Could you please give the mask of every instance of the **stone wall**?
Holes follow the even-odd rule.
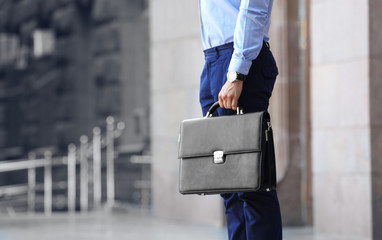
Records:
[[[377,144],[371,134],[370,114],[376,110],[375,105],[370,105],[370,93],[380,91],[376,85],[370,85],[370,71],[380,67],[370,65],[369,36],[369,1],[347,0],[334,1],[324,0],[311,0],[311,80],[312,140],[313,174],[314,226],[319,233],[327,235],[338,235],[348,239],[372,239],[372,218],[374,214],[372,210],[371,171],[371,147]]]

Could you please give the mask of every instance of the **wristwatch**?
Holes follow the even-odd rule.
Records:
[[[238,81],[245,81],[246,77],[246,75],[239,73],[235,71],[229,71],[227,74],[227,80],[232,83]]]

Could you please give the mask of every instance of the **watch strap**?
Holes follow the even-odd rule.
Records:
[[[244,81],[245,81],[246,77],[246,76],[247,75],[243,74],[237,72],[237,80]]]

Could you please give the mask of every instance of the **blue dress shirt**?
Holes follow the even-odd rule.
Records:
[[[228,70],[238,72],[247,75],[253,60],[257,57],[262,47],[264,41],[269,41],[268,31],[269,31],[271,11],[272,10],[273,0],[200,0],[200,11],[202,30],[202,39],[205,50],[206,49],[222,45],[230,42],[234,42],[234,52],[232,56]]]

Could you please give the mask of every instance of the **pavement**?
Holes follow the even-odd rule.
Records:
[[[25,214],[10,216],[0,216],[0,240],[102,240],[120,240],[124,239],[129,240],[139,240],[143,239],[148,240],[223,240],[227,239],[225,228],[198,224],[192,224],[180,221],[166,220],[153,216],[149,213],[135,212],[120,213],[100,212],[94,212],[85,214],[77,213],[72,215],[65,213],[55,213],[49,217],[42,214],[35,214],[31,215]],[[313,229],[308,227],[302,228],[284,228],[283,233],[283,240],[328,240],[328,238],[322,238],[315,235]]]

